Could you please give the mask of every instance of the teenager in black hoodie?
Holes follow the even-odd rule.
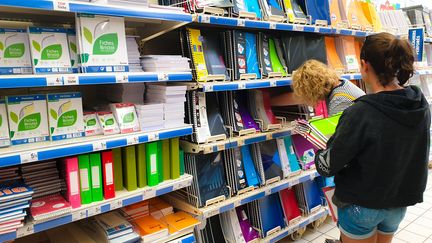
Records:
[[[385,243],[390,242],[405,214],[407,207],[423,201],[423,193],[426,187],[429,146],[430,115],[429,106],[422,93],[416,86],[403,86],[413,74],[414,53],[409,43],[405,40],[399,39],[388,33],[381,33],[367,37],[361,51],[361,76],[373,93],[358,98],[354,104],[343,112],[335,133],[328,142],[327,148],[316,153],[315,162],[318,172],[324,176],[335,176],[336,189],[333,201],[338,207],[339,226],[343,243]]]

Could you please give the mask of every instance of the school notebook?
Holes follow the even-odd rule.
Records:
[[[30,208],[30,212],[34,220],[39,221],[57,217],[71,212],[71,208],[69,203],[59,194],[51,195],[37,199],[32,200],[32,204]]]

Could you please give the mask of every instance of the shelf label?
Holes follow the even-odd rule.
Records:
[[[119,200],[115,200],[111,202],[110,203],[110,210],[118,209],[119,208],[123,207],[122,200],[118,199]]]
[[[65,75],[63,79],[64,85],[79,85],[79,80],[78,75]]]
[[[271,80],[270,83],[270,87],[276,87],[277,85],[277,81],[275,80]]]
[[[81,210],[79,211],[73,212],[72,215],[72,221],[77,221],[83,219],[87,217],[87,211],[85,210]]]
[[[209,84],[211,85],[205,85],[204,88],[205,86],[205,91],[208,92],[214,91],[213,90],[213,85]]]
[[[174,190],[176,190],[184,188],[189,186],[190,185],[190,181],[181,181],[183,182],[176,183],[174,184],[173,189]]]
[[[219,144],[221,145],[217,145],[217,151],[221,151],[225,150],[225,144]]]
[[[357,31],[353,30],[351,33],[351,35],[356,36],[357,35]]]
[[[107,147],[106,142],[107,141],[97,141],[92,144],[93,146],[93,151],[106,150]]]
[[[116,83],[125,83],[129,82],[128,77],[128,75],[126,74],[117,74],[115,75],[116,79]]]
[[[294,25],[293,28],[294,31],[304,31],[304,26],[302,25]]]
[[[206,215],[205,214],[206,218],[210,218],[211,217],[219,214],[219,208],[214,208],[216,209],[210,210]]]
[[[16,232],[16,238],[20,238],[34,233],[34,226],[31,222],[30,224],[27,225],[27,224],[22,227],[18,228]]]
[[[165,73],[158,73],[158,81],[168,81],[169,79],[169,75]]]
[[[148,141],[154,141],[159,140],[159,134],[156,132],[152,132],[154,133],[149,133],[148,136]]]
[[[154,188],[155,189],[151,188],[146,189],[143,193],[143,200],[156,197],[156,189]]]
[[[20,157],[21,163],[25,163],[37,161],[38,159],[38,153],[36,152],[26,152],[28,153],[24,153],[20,155]]]
[[[299,179],[298,179],[291,181],[290,186],[292,186],[300,184]]]
[[[89,217],[100,214],[101,213],[101,209],[100,206],[94,206],[96,207],[91,207],[87,209],[87,216]]]
[[[239,90],[246,89],[246,83],[245,82],[241,82],[238,84],[238,88]]]
[[[63,80],[62,76],[54,76],[50,75],[46,77],[47,86],[59,86],[63,85]]]
[[[131,145],[138,144],[139,142],[139,136],[137,135],[133,135],[135,136],[131,136],[127,137],[127,145]]]
[[[211,16],[203,14],[202,16],[201,14],[201,22],[204,23],[210,23],[211,21],[210,22]]]
[[[237,26],[244,27],[245,25],[246,20],[244,19],[238,19],[237,22]]]
[[[53,9],[59,11],[70,11],[69,4],[70,3],[66,0],[53,0]]]
[[[336,34],[340,34],[341,33],[341,29],[340,28],[336,28]]]
[[[316,33],[319,33],[320,31],[320,27],[318,26],[317,25],[314,29],[315,34]]]
[[[277,25],[277,23],[275,22],[270,22],[270,24],[269,28],[272,29],[276,29]]]

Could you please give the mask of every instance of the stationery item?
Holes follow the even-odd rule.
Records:
[[[103,134],[103,131],[98,119],[97,116],[96,112],[84,112],[83,115],[84,120],[84,124],[85,136],[88,136],[99,135]]]
[[[249,146],[242,146],[241,149],[241,154],[243,159],[245,172],[246,178],[246,180],[249,186],[253,186],[255,187],[260,185],[260,178],[256,170],[253,160],[251,152]]]
[[[63,160],[63,164],[65,171],[65,178],[67,187],[66,194],[66,198],[72,208],[77,208],[81,206],[80,187],[80,183],[78,165],[78,158],[76,157],[71,157]]]
[[[147,177],[148,181],[147,182],[148,186],[154,186],[158,184],[159,184],[160,180],[159,179],[159,173],[160,173],[158,165],[158,160],[160,160],[158,152],[158,143],[156,142],[150,142],[152,143],[147,143],[145,144],[146,148],[146,152],[147,170]]]
[[[162,159],[163,177],[162,181],[171,179],[171,171],[170,164],[171,160],[170,155],[170,140],[166,139],[167,140],[163,140],[160,142],[162,145]]]
[[[114,173],[114,167],[113,152],[111,151],[103,151],[102,153],[101,151],[103,178],[103,197],[106,199],[114,198],[115,196],[115,186],[114,182],[115,178]]]
[[[0,28],[0,41],[2,48],[0,48],[0,54],[3,58],[0,61],[0,75],[17,74],[32,74],[32,64],[30,54],[28,35],[24,29]]]
[[[340,23],[344,20],[346,21],[346,18],[342,20],[341,12],[339,8],[339,0],[330,0],[329,3],[330,16],[331,24],[332,27],[336,27],[339,28]]]
[[[33,200],[30,208],[30,212],[32,217],[35,221],[44,221],[64,215],[71,212],[71,208],[69,203],[59,194],[50,195],[45,197]]]
[[[48,94],[47,98],[49,114],[49,120],[51,140],[58,140],[81,137],[85,135],[83,120],[82,98],[80,93],[76,92],[77,93],[70,93]]]
[[[351,37],[346,36],[342,37],[336,37],[336,50],[340,60],[341,60],[344,66],[346,67],[347,71],[358,71],[359,69],[359,64],[357,60],[355,49],[355,41],[354,37]]]
[[[256,74],[258,79],[262,78],[261,77],[261,73],[259,69],[258,55],[257,46],[257,42],[256,44],[257,39],[256,34],[250,33],[245,33],[246,47],[246,57],[247,73]]]
[[[334,37],[324,37],[325,39],[325,44],[327,56],[328,65],[334,69],[335,69],[342,72],[343,71],[345,70],[344,66],[341,61],[341,60],[338,55],[336,48],[335,39]]]
[[[92,180],[91,176],[92,174],[90,170],[90,160],[89,155],[79,155],[78,158],[78,162],[80,181],[81,204],[88,204],[92,202]]]
[[[143,144],[138,144],[140,145],[136,145],[136,155],[137,169],[136,167],[137,175],[137,179],[138,187],[141,188],[147,186],[147,184],[146,157],[145,145]]]
[[[150,215],[149,215],[137,219],[133,222],[142,238],[143,242],[152,242],[157,240],[168,236],[169,234],[168,227],[164,223]]]
[[[246,0],[245,3],[247,7],[248,12],[251,12],[256,14],[257,19],[262,19],[262,15],[261,10],[259,4],[259,0]]]
[[[330,210],[330,213],[334,222],[337,222],[338,220],[337,206],[333,203],[332,199],[334,195],[335,189],[335,187],[325,187],[321,190],[323,190],[326,200]]]
[[[288,18],[289,22],[293,23],[298,22],[304,22],[307,18],[306,13],[305,15],[305,10],[303,10],[298,2],[298,0],[283,0],[285,8]]]
[[[283,210],[286,221],[287,219],[288,225],[290,225],[300,219],[302,215],[298,205],[296,195],[294,189],[290,188],[286,188],[288,189],[281,190],[279,193],[280,199],[281,199],[281,203]]]
[[[219,104],[217,94],[213,92],[209,93],[205,93],[206,99],[206,107],[208,123],[211,136],[223,135],[227,135],[227,132],[224,125],[220,110],[218,104]]]
[[[34,73],[71,73],[72,69],[67,36],[67,30],[63,28],[34,27],[33,27],[28,27],[29,39],[31,46],[30,51],[33,62],[33,69]],[[63,81],[57,81],[61,83]]]
[[[277,229],[277,228],[281,229],[285,227],[285,223],[284,220],[282,207],[281,207],[279,195],[276,193],[263,198],[258,201],[261,214],[262,225],[263,235],[266,236],[273,230]]]
[[[190,72],[191,70],[189,64],[189,58],[183,57],[180,55],[145,55],[141,57],[141,64],[144,71],[149,72]]]
[[[107,239],[111,240],[116,238],[127,234],[133,232],[133,230],[132,226],[120,213],[116,211],[112,211],[107,213],[98,215],[94,218],[96,222],[103,230]]]
[[[114,148],[113,150],[112,148],[113,159],[114,179],[115,192],[116,191],[124,190],[123,189],[123,162],[122,149],[120,148]]]
[[[78,73],[78,53],[77,42],[77,38],[76,34],[75,29],[67,29],[67,35],[69,51],[71,64],[72,72],[74,73]]]
[[[179,155],[180,159],[180,175],[184,175],[185,170],[184,155],[184,151],[180,148],[179,152],[181,153]]]
[[[169,214],[164,217],[164,219],[168,226],[169,232],[169,234],[172,234],[176,232],[180,232],[194,227],[194,226],[199,224],[200,222],[191,215],[185,212],[181,211],[175,213]]]
[[[291,136],[285,136],[284,139],[285,147],[289,162],[290,169],[291,173],[296,173],[301,171],[301,169],[299,163],[299,162],[293,148]]]
[[[203,45],[203,40],[202,35],[200,30],[188,28],[186,31],[186,36],[188,39],[188,43],[190,50],[192,59],[193,67],[195,68],[192,68],[194,76],[195,79],[200,82],[207,81],[207,77],[209,74],[207,67],[205,55]]]
[[[257,230],[253,228],[253,227],[249,221],[248,216],[247,218],[246,211],[241,207],[237,207],[236,210],[237,215],[239,222],[241,230],[243,236],[245,241],[248,242],[255,241],[253,240],[259,239],[259,234]]]
[[[99,121],[101,125],[103,130],[103,134],[106,135],[116,134],[120,133],[120,130],[117,122],[112,112],[97,112],[97,116]]]
[[[123,174],[124,172],[123,179],[123,184],[125,188],[129,191],[132,191],[137,189],[137,176],[136,167],[137,169],[136,160],[136,155],[135,146],[129,146],[127,147],[123,147],[122,150]]]
[[[276,50],[276,47],[274,38],[270,38],[269,41],[270,60],[271,62],[273,72],[277,72],[281,74],[282,76],[286,76],[286,73],[285,68],[282,64],[280,60],[280,58]]]
[[[260,146],[261,157],[266,177],[266,181],[269,180],[276,178],[280,179],[284,178],[283,170],[283,166],[281,161],[281,157],[278,148],[276,140],[269,140],[259,144]]]
[[[201,38],[203,38],[203,47],[205,62],[207,66],[208,73],[211,75],[224,75],[226,80],[230,80],[230,78],[224,62],[223,56],[223,52],[221,48],[219,36],[221,34],[214,30],[209,31],[205,30],[201,30]]]
[[[317,0],[315,1],[305,1],[308,15],[310,15],[312,19],[312,24],[320,23],[322,24],[326,24],[330,25],[331,23],[330,16],[330,12],[329,1],[327,0]]]
[[[374,31],[377,32],[383,31],[382,30],[383,26],[375,8],[372,3],[360,1],[360,4],[362,8],[364,14],[366,18],[372,26]]]
[[[92,186],[92,200],[93,202],[102,201],[103,199],[103,191],[102,170],[102,166],[100,153],[93,153],[89,155],[90,163],[91,178],[92,182],[91,184]]]
[[[282,19],[282,21],[284,16],[285,16],[282,6],[281,6],[279,1],[273,0],[262,0],[264,1],[260,1],[261,9],[265,20],[271,20],[276,16],[279,18],[276,20]]]
[[[317,150],[315,146],[302,136],[297,134],[295,134],[291,136],[293,146],[300,163],[304,171],[305,170],[315,167],[314,160],[315,154]]]
[[[157,141],[157,162],[158,172],[159,182],[162,182],[164,179],[164,174],[163,157],[163,150],[162,141]]]
[[[111,110],[114,115],[115,119],[117,120],[120,131],[120,133],[127,133],[136,132],[140,130],[139,124],[136,113],[135,109],[134,104],[128,103],[117,103],[115,104],[111,104],[110,106]]]
[[[219,215],[220,218],[223,235],[227,242],[246,242],[243,235],[237,215],[235,209],[231,209]]]
[[[8,113],[6,109],[6,104],[4,99],[0,99],[0,121],[4,121],[5,122],[0,122],[0,147],[3,147],[8,146],[11,144],[9,136],[9,125],[7,121],[8,119]],[[1,35],[1,31],[0,33]]]
[[[78,14],[76,18],[76,31],[79,42],[80,67],[82,72],[122,72],[129,71],[125,32],[124,17],[105,16],[84,14]]]
[[[124,217],[129,221],[140,218],[141,217],[149,215],[149,201],[147,200],[145,201],[143,201],[126,206],[122,208],[121,207],[121,212]]]
[[[269,42],[269,36],[265,34],[260,32],[258,35],[258,48],[259,52],[260,68],[263,76],[268,76],[269,73],[273,71],[270,57]]]
[[[181,159],[183,162],[183,167],[184,165],[183,154],[179,151],[180,147],[179,142],[179,138],[173,138],[169,140],[169,146],[170,162],[169,166],[170,172],[170,177],[171,179],[175,179],[179,178],[182,173],[181,172]]]
[[[10,96],[6,97],[10,135],[12,145],[24,144],[29,143],[45,141],[49,139],[46,97],[42,95],[25,95],[21,96]]]

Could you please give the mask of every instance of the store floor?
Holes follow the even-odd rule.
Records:
[[[424,202],[408,208],[407,213],[403,221],[400,225],[399,229],[395,236],[392,243],[419,243],[423,242],[428,243],[432,243],[432,178],[431,180],[432,172],[431,170],[429,173],[429,178],[426,191],[424,195]],[[301,240],[295,241],[297,243],[305,243],[309,242],[314,243],[324,243],[326,238],[335,239],[339,238],[340,233],[334,222],[328,217],[323,225],[316,230],[308,228]],[[280,242],[285,243],[292,242],[288,237]]]

